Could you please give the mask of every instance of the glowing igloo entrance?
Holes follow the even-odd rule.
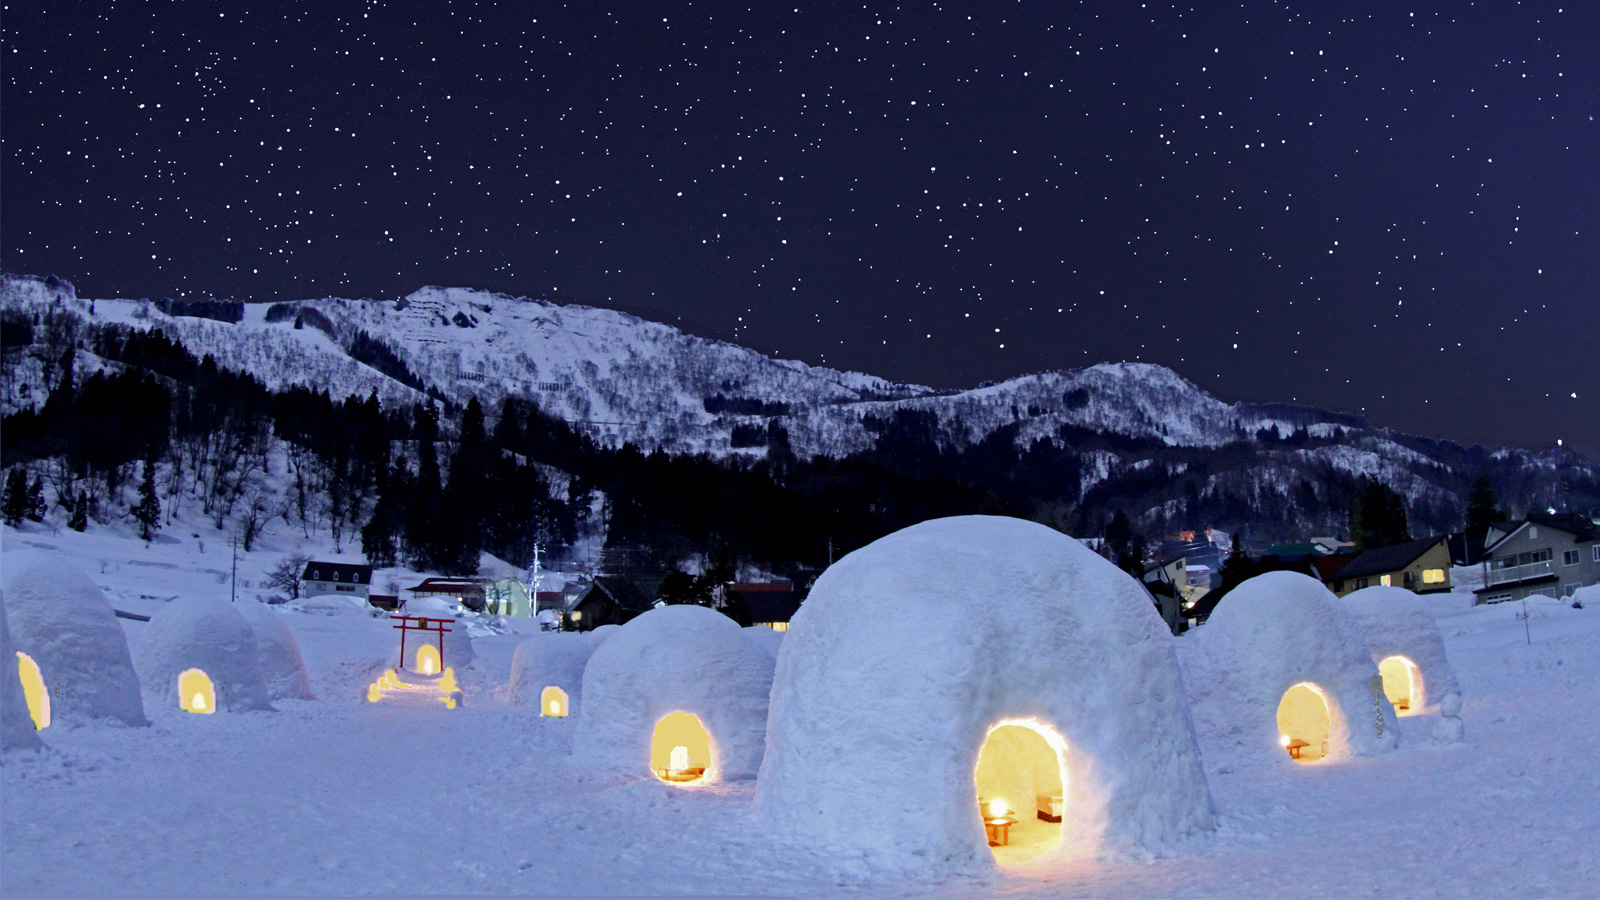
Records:
[[[551,685],[544,688],[540,696],[540,703],[541,715],[547,717],[567,717],[569,708],[568,695],[558,686]]]
[[[1284,695],[1277,710],[1277,721],[1280,734],[1280,744],[1294,761],[1308,763],[1323,759],[1328,755],[1331,726],[1331,715],[1327,701],[1320,688],[1306,681],[1292,686]]]
[[[991,727],[977,760],[975,777],[980,813],[995,861],[1002,864],[1024,861],[1055,848],[1061,843],[1067,777],[1065,740],[1053,729],[1037,721],[1011,719]]]
[[[196,668],[191,668],[180,673],[178,679],[178,691],[180,708],[192,713],[211,714],[216,711],[216,701],[213,683],[204,671]]]
[[[418,647],[414,659],[414,670],[420,674],[429,675],[438,674],[441,670],[441,660],[439,651],[436,647],[424,644]]]
[[[665,781],[677,783],[690,783],[700,781],[711,768],[711,737],[696,715],[675,711],[657,721],[652,738],[651,755],[651,767],[656,776]]]
[[[1379,671],[1382,678],[1384,691],[1399,717],[1419,714],[1425,705],[1422,677],[1419,668],[1409,659],[1403,656],[1396,655],[1383,659],[1379,665]]]
[[[17,650],[19,675],[29,713],[37,730],[42,730],[48,727],[51,721],[50,697],[37,663],[27,654]]]

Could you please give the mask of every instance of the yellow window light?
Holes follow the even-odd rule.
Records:
[[[541,693],[540,701],[541,707],[541,715],[548,717],[566,717],[568,713],[568,695],[560,688],[554,685],[545,687]]]
[[[441,668],[441,661],[438,649],[429,645],[421,645],[417,651],[415,658],[415,663],[417,671],[425,675],[433,675],[439,673]]]
[[[29,713],[38,731],[48,727],[51,722],[51,711],[49,694],[38,666],[28,654],[17,651],[19,675]]]
[[[662,780],[678,783],[694,782],[705,778],[712,767],[712,747],[711,736],[695,715],[683,712],[673,712],[658,721],[652,737],[651,754],[651,770]]]
[[[188,712],[200,714],[213,714],[216,710],[216,701],[213,683],[207,674],[196,667],[181,672],[178,678],[178,688],[180,707]]]

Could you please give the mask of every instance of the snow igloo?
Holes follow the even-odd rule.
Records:
[[[446,669],[463,670],[476,658],[465,620],[449,619],[442,624],[447,630],[440,634],[437,616],[434,621],[428,622],[429,630],[416,629],[415,622],[407,623],[414,627],[400,630],[398,617],[396,623],[395,659],[399,668],[427,676],[439,675]]]
[[[15,653],[11,641],[5,613],[4,590],[0,588],[0,667],[0,707],[0,751],[42,748],[43,742],[38,738],[36,724],[30,711],[22,682],[20,669],[13,669],[4,662],[14,658]],[[18,671],[18,677],[11,676],[12,671]]]
[[[592,653],[582,678],[583,711],[574,740],[573,761],[608,773],[650,775],[677,786],[754,778],[762,761],[774,660],[752,642],[732,619],[712,609],[687,604],[654,608],[622,626]]]
[[[1461,739],[1460,717],[1461,689],[1445,650],[1443,636],[1426,600],[1405,588],[1374,586],[1349,593],[1339,601],[1358,620],[1373,662],[1378,666],[1385,694],[1399,717],[1421,715],[1427,708],[1436,706],[1441,716],[1434,736],[1445,743]]]
[[[590,643],[583,634],[573,632],[550,632],[532,636],[519,643],[514,652],[508,692],[510,702],[519,707],[536,706],[541,717],[564,718],[578,715],[580,709],[584,672],[593,651]]]
[[[1004,517],[966,516],[928,521],[896,532],[842,558],[820,577],[794,619],[778,654],[765,757],[757,784],[756,810],[772,831],[886,868],[913,871],[970,871],[1104,849],[1162,853],[1187,835],[1213,829],[1215,819],[1170,632],[1137,582],[1077,541],[1040,524]]]
[[[234,605],[251,625],[255,637],[259,663],[272,700],[286,699],[309,700],[316,699],[310,685],[309,676],[296,640],[282,613],[262,603],[246,601]]]
[[[1181,655],[1197,726],[1208,762],[1221,768],[1267,764],[1310,764],[1351,755],[1368,756],[1396,748],[1399,738],[1395,712],[1383,690],[1382,680],[1370,654],[1361,625],[1320,582],[1302,573],[1279,571],[1256,576],[1235,587],[1218,604],[1206,623],[1180,640]]]
[[[159,703],[197,714],[211,714],[222,711],[274,710],[250,621],[228,601],[205,597],[189,597],[173,600],[151,617],[139,646],[136,666],[145,691],[156,697]]]
[[[13,654],[32,718],[41,731],[55,722],[109,721],[135,727],[149,724],[145,716],[138,679],[123,629],[98,586],[62,555],[35,551],[19,551],[4,554],[4,588]]]

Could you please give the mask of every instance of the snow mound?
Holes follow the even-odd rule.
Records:
[[[1419,671],[1421,684],[1417,686],[1419,696],[1412,699],[1412,712],[1420,712],[1424,706],[1440,702],[1451,694],[1460,695],[1461,688],[1447,655],[1442,634],[1426,600],[1403,588],[1375,586],[1352,592],[1340,600],[1344,608],[1356,617],[1361,626],[1374,663],[1381,666],[1384,660],[1394,656],[1406,657]]]
[[[145,691],[155,696],[162,705],[179,707],[179,675],[191,669],[199,669],[208,678],[215,693],[215,710],[226,711],[273,710],[256,646],[255,633],[249,621],[230,603],[216,598],[191,596],[174,600],[152,616],[139,647],[136,666]]]
[[[508,693],[510,702],[521,707],[539,707],[543,690],[551,685],[558,688],[567,695],[566,716],[576,716],[580,713],[583,675],[593,650],[589,642],[581,635],[574,633],[550,632],[532,636],[520,642],[514,651]]]
[[[309,678],[298,643],[283,616],[273,607],[254,602],[240,602],[235,607],[250,622],[255,636],[260,665],[271,699],[315,700]]]
[[[1364,628],[1325,586],[1305,574],[1279,571],[1253,577],[1226,594],[1205,624],[1180,640],[1185,677],[1207,762],[1221,772],[1239,767],[1295,764],[1283,747],[1278,718],[1280,703],[1291,688],[1303,683],[1314,685],[1326,706],[1326,757],[1368,756],[1394,749],[1400,739],[1394,710],[1383,693],[1379,673],[1366,644]]]
[[[471,665],[476,656],[468,630],[468,622],[461,619],[453,619],[443,624],[449,630],[444,632],[442,640],[442,667],[460,671]],[[406,670],[420,671],[419,654],[424,646],[438,650],[441,644],[440,636],[436,630],[424,631],[412,629],[404,631],[404,649],[405,659],[401,660],[401,630],[397,629],[392,632],[395,636],[389,664]],[[437,629],[440,623],[428,622],[430,628]],[[428,618],[450,618],[446,616],[429,615]]]
[[[4,585],[13,650],[28,654],[37,665],[50,696],[52,722],[84,722],[106,718],[130,726],[147,725],[137,677],[123,629],[98,586],[63,556],[42,551],[15,551],[3,555]]]
[[[583,636],[589,643],[591,648],[597,648],[621,629],[620,625],[611,624],[601,626],[586,632],[582,632]]]
[[[766,755],[757,785],[756,810],[771,830],[891,869],[958,871],[987,870],[993,863],[977,807],[976,772],[991,729],[1020,719],[1054,731],[1066,746],[1054,755],[1066,777],[1061,844],[1150,852],[1166,850],[1182,837],[1214,828],[1214,809],[1203,772],[1171,635],[1138,583],[1070,537],[1036,523],[1001,517],[967,516],[928,521],[891,534],[839,560],[821,576],[793,620],[778,656]],[[1012,797],[1012,803],[1032,805],[1034,796]]]
[[[745,635],[764,651],[776,659],[783,644],[784,634],[766,626],[758,625],[744,628]]]
[[[292,608],[308,613],[326,615],[370,615],[373,609],[368,602],[348,595],[324,594],[300,599],[291,603]]]
[[[28,709],[20,678],[12,674],[18,670],[11,665],[0,665],[0,751],[41,748],[44,744],[39,738]],[[16,658],[6,620],[4,591],[0,589],[0,662]]]
[[[574,739],[573,762],[605,772],[646,774],[651,771],[652,739],[657,722],[672,712],[695,715],[711,737],[711,760],[705,771],[706,782],[755,778],[762,759],[774,660],[748,640],[733,619],[711,609],[693,605],[673,605],[647,611],[621,627],[593,652],[581,682],[585,708]]]

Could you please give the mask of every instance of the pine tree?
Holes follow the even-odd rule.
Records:
[[[31,482],[27,490],[25,515],[30,521],[42,522],[48,509],[44,495],[42,481],[37,475]]]
[[[27,478],[21,469],[13,469],[7,476],[4,489],[3,500],[0,500],[0,516],[7,525],[18,527],[28,512]]]
[[[160,507],[155,484],[155,472],[156,464],[153,456],[147,456],[144,463],[144,479],[140,489],[140,499],[133,511],[134,517],[140,524],[140,538],[147,542],[152,539],[154,531],[159,527]]]
[[[1489,526],[1506,518],[1506,513],[1499,507],[1495,493],[1488,478],[1480,476],[1472,485],[1466,512],[1467,531],[1471,532],[1486,531]]]
[[[75,502],[72,506],[68,521],[68,527],[79,532],[85,531],[88,523],[88,499],[85,493],[80,491]]]

